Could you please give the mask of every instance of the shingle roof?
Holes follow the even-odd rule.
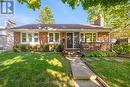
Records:
[[[25,25],[13,28],[14,29],[46,29],[50,28],[59,29],[110,29],[108,28],[107,28],[95,25],[87,25],[83,24],[85,25],[81,24],[27,24],[29,25]]]

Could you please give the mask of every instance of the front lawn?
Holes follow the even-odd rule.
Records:
[[[19,53],[7,52],[3,52],[5,53],[0,53],[0,87],[72,87],[72,81],[69,76],[70,72],[69,64],[68,60],[65,59],[61,54],[62,53],[45,52],[47,53]]]
[[[116,61],[117,58],[108,59],[106,58],[83,58],[83,60],[87,62],[94,71],[107,82],[110,87],[130,87],[130,59],[125,60],[127,59],[124,60],[126,61]]]

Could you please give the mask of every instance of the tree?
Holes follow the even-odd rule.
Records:
[[[103,7],[108,8],[112,6],[114,6],[124,4],[128,2],[130,0],[60,0],[64,3],[70,4],[68,5],[71,6],[73,8],[77,7],[81,2],[82,7],[85,9],[85,10],[89,8],[90,7],[100,5]],[[24,4],[22,3],[26,3],[28,7],[35,10],[35,9],[40,8],[41,4],[41,0],[18,0],[18,2]]]
[[[95,21],[100,14],[102,14],[104,16],[105,24],[107,27],[116,28],[124,28],[128,26],[129,25],[130,17],[129,13],[130,5],[129,3],[125,3],[127,4],[118,5],[111,7],[108,9],[104,8],[100,5],[95,6],[88,8],[87,12],[89,17],[90,22],[91,21]]]
[[[39,18],[38,21],[43,24],[54,24],[55,22],[55,21],[52,11],[49,7],[50,6],[45,6],[40,12]]]

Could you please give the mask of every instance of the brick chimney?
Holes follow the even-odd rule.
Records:
[[[16,25],[16,23],[9,20],[6,20],[5,23],[5,28],[14,28]]]
[[[96,25],[102,26],[100,27],[104,27],[104,19],[103,15],[100,14],[98,18],[97,17],[97,21],[96,19],[94,23]]]

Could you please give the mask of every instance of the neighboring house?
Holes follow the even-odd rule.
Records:
[[[59,44],[64,45],[64,49],[75,49],[80,48],[82,44],[86,43],[90,46],[85,46],[86,48],[90,50],[93,49],[93,51],[96,47],[97,46],[101,47],[97,49],[103,50],[105,51],[110,49],[110,31],[112,30],[104,27],[99,26],[101,24],[100,22],[102,21],[98,20],[96,24],[99,24],[99,25],[89,24],[90,25],[84,24],[85,25],[81,24],[30,24],[13,28],[12,29],[14,32],[14,43],[15,45],[20,44],[27,44],[38,45],[55,44]],[[109,48],[108,46],[109,44]]]
[[[14,41],[13,32],[9,29],[15,27],[10,25],[14,24],[16,24],[8,20],[7,22],[6,20],[5,27],[1,27],[0,30],[0,50],[4,51],[11,50],[13,45],[14,45]]]
[[[117,39],[117,42],[126,42],[130,43],[130,26],[127,27],[123,29],[116,29],[112,31],[112,37],[113,39]]]

